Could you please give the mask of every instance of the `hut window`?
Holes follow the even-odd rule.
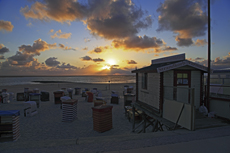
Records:
[[[142,76],[142,87],[143,89],[147,89],[147,73],[143,73]]]
[[[188,85],[188,73],[177,73],[177,85]]]

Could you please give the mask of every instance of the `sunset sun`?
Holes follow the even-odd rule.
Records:
[[[117,62],[113,59],[109,59],[108,61],[107,59],[107,63],[110,65],[115,65],[116,63]]]

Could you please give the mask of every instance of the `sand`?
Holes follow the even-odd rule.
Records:
[[[15,95],[15,100],[7,104],[0,104],[0,110],[20,110],[20,130],[21,136],[16,142],[10,143],[9,148],[4,149],[10,149],[18,143],[35,142],[39,144],[43,141],[51,142],[58,140],[71,139],[75,141],[80,138],[87,137],[109,136],[114,135],[127,134],[131,133],[131,123],[127,119],[124,114],[123,97],[123,93],[124,85],[130,85],[134,86],[134,84],[94,84],[60,83],[46,83],[42,84],[38,84],[20,85],[0,87],[3,89],[7,89],[7,92],[13,92]],[[87,102],[85,101],[85,97],[78,95],[73,94],[73,99],[78,99],[77,114],[77,119],[70,123],[62,122],[62,109],[60,109],[60,104],[55,104],[53,92],[61,89],[62,88],[75,88],[79,87],[82,89],[87,88],[91,89],[96,88],[100,91],[107,102],[107,104],[113,106],[112,112],[113,120],[113,129],[102,133],[93,130],[93,124],[92,111],[93,103]],[[33,90],[35,88],[49,92],[50,96],[50,101],[41,102],[41,106],[38,110],[38,114],[34,116],[30,117],[24,117],[24,107],[25,109],[24,101],[16,101],[16,94],[24,91],[24,88],[29,88],[29,90]],[[110,104],[111,91],[116,91],[119,93],[120,103],[118,104]],[[27,146],[20,146],[20,148],[27,148]]]
[[[68,83],[45,83],[42,84],[18,85],[1,87],[1,89],[7,89],[8,92],[13,92],[16,99],[16,93],[24,91],[24,88],[28,88],[31,90],[37,87],[40,91],[43,90],[48,91],[50,95],[50,101],[42,102],[37,115],[30,117],[24,117],[23,111],[25,107],[22,101],[18,101],[14,100],[7,104],[0,104],[0,110],[20,110],[20,130],[21,136],[17,141],[0,143],[0,153],[23,152],[21,153],[30,152],[96,152],[115,151],[161,145],[192,141],[200,139],[206,139],[218,137],[229,136],[230,134],[230,126],[198,130],[196,132],[183,129],[172,131],[168,131],[152,133],[148,131],[144,134],[131,133],[132,123],[128,121],[128,120],[124,113],[124,103],[123,90],[125,85],[136,86],[133,84],[110,84],[110,88],[108,84],[90,84]],[[92,111],[93,103],[86,102],[84,97],[80,95],[73,95],[73,99],[78,99],[77,110],[77,119],[71,123],[62,122],[62,109],[60,109],[60,105],[54,103],[54,97],[53,92],[61,89],[62,88],[75,88],[79,87],[82,89],[87,88],[91,89],[96,88],[101,91],[103,97],[105,97],[107,104],[113,106],[112,113],[113,128],[111,130],[101,133],[93,130],[93,124]],[[119,104],[110,104],[111,91],[117,91],[119,94]]]

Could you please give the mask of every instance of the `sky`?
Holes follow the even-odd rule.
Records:
[[[29,76],[60,75],[72,76],[81,75],[134,75],[130,72],[137,68],[142,68],[151,64],[151,60],[164,57],[185,53],[187,59],[205,66],[207,66],[208,50],[207,42],[208,38],[208,16],[207,11],[208,7],[207,0],[19,0],[0,0],[0,76]],[[230,15],[230,0],[211,0],[211,69],[223,69],[230,68]]]

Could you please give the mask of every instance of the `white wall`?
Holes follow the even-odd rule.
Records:
[[[201,72],[199,71],[191,71],[191,88],[194,88],[195,89],[194,94],[194,104],[197,109],[199,108],[200,104],[200,85],[201,81],[200,83]]]
[[[147,104],[154,107],[154,108],[159,109],[160,90],[160,73],[148,73],[147,88],[148,89],[142,89],[142,73],[138,73],[138,88],[139,86],[138,93],[138,100]]]

